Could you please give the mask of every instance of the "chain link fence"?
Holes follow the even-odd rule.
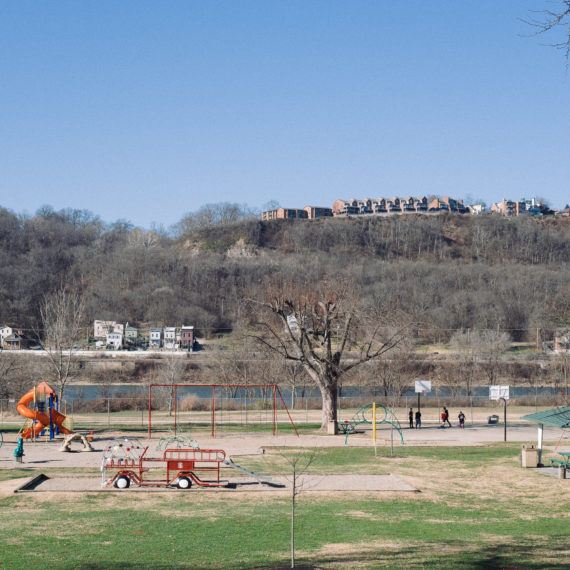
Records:
[[[496,408],[496,402],[490,401],[488,386],[479,386],[472,389],[470,394],[464,387],[450,386],[435,386],[431,392],[418,396],[411,387],[398,391],[386,391],[378,386],[344,386],[337,389],[338,418],[372,402],[376,402],[396,410],[402,415],[411,407],[418,407],[439,409],[443,406],[465,408]],[[80,387],[70,386],[60,411],[78,423],[110,428],[114,425],[128,425],[146,428],[148,424],[148,386],[117,386],[114,394],[97,393],[97,386],[90,386],[87,391]],[[280,389],[284,399],[296,423],[312,423],[319,421],[322,402],[319,390],[313,386],[297,387],[293,390],[284,386]],[[569,405],[569,394],[565,388],[538,387],[511,387],[509,406],[542,407],[555,407]],[[246,418],[244,423],[254,422],[259,415],[258,422],[271,421],[261,412],[265,409],[261,397],[252,390],[247,399],[226,397],[225,401],[216,403],[216,413],[225,414],[229,417]],[[211,410],[211,398],[196,390],[189,389],[178,396],[178,408],[186,418],[192,417],[206,420]],[[0,426],[24,426],[28,420],[19,415],[16,409],[18,400],[13,398],[0,399]],[[173,410],[172,391],[165,389],[162,394],[153,394],[152,409],[161,415],[165,424],[172,421]]]

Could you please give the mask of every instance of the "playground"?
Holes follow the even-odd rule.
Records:
[[[532,409],[511,409],[506,443],[502,424],[488,424],[489,410],[479,410],[463,431],[458,427],[439,429],[438,409],[424,408],[422,429],[408,429],[394,419],[406,417],[406,410],[391,410],[390,422],[377,421],[376,442],[370,422],[370,409],[342,410],[344,423],[357,423],[349,434],[325,435],[317,430],[318,414],[308,418],[292,413],[295,431],[286,417],[278,416],[274,434],[271,408],[267,423],[246,427],[236,420],[228,424],[219,423],[212,434],[211,413],[202,411],[199,426],[178,422],[176,435],[166,415],[158,415],[150,438],[141,417],[121,416],[120,424],[101,428],[95,416],[74,417],[75,428],[89,436],[92,452],[75,439],[66,453],[60,450],[65,433],[50,438],[48,423],[43,436],[23,441],[22,463],[13,456],[21,432],[3,429],[3,444],[0,450],[0,504],[5,515],[0,522],[0,567],[15,568],[32,555],[55,568],[80,567],[247,568],[288,567],[292,457],[315,456],[309,472],[300,474],[296,526],[297,563],[304,568],[390,567],[465,568],[498,567],[566,567],[569,536],[570,479],[558,479],[556,468],[524,469],[520,465],[521,446],[536,444],[536,425],[518,420]],[[138,469],[154,466],[136,463],[144,449],[153,461],[176,462],[175,471],[165,476],[166,484],[138,485],[135,481],[125,488],[101,482],[111,480],[121,469],[134,467],[109,449],[119,442],[140,447],[134,459]],[[179,487],[180,475],[201,465],[192,462],[213,458],[197,454],[199,450],[218,450],[219,474],[196,475],[230,485]],[[545,460],[570,449],[569,433],[546,425],[543,432]],[[167,449],[185,449],[183,456],[166,453]],[[101,469],[104,458],[112,457],[104,474]],[[239,469],[223,464],[229,458]]]

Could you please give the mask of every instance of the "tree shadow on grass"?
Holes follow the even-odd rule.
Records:
[[[344,568],[358,567],[363,568],[413,568],[418,567],[425,568],[474,570],[498,568],[505,569],[518,569],[522,568],[539,569],[568,568],[566,537],[557,537],[558,544],[552,544],[547,537],[540,546],[529,542],[504,545],[483,545],[475,548],[469,543],[443,541],[439,543],[417,543],[412,546],[393,546],[360,552],[353,551],[313,557],[298,556],[295,568],[302,570],[315,570],[323,567]],[[96,562],[74,565],[74,568],[82,570],[129,570],[133,568],[158,570],[170,568],[200,570],[209,570],[215,567],[232,569],[271,570],[284,570],[290,567],[289,559],[284,555],[278,563],[247,563],[236,560],[230,564],[221,560],[216,562],[215,557],[207,564],[194,563],[190,562],[186,565],[174,562],[162,565],[133,560],[129,562]],[[541,554],[534,549],[537,547],[548,553],[548,561],[541,558]]]
[[[523,544],[517,543],[505,545],[484,545],[474,548],[469,544],[443,542],[439,543],[421,544],[408,547],[391,547],[385,550],[381,548],[360,553],[356,552],[339,553],[310,560],[299,557],[299,568],[317,568],[330,565],[341,568],[358,567],[366,568],[368,563],[373,567],[401,568],[418,567],[445,569],[459,568],[476,570],[496,568],[507,569],[531,568],[536,569],[568,568],[567,549],[566,539],[560,536],[560,544],[552,544],[547,540],[537,547],[548,553],[548,560],[542,559],[541,554],[536,552],[537,545],[529,542]],[[287,568],[285,564],[268,567],[271,568]]]

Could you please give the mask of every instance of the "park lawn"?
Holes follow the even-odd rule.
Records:
[[[75,430],[86,431],[93,430],[97,432],[110,430],[128,433],[146,433],[146,427],[139,422],[127,423],[122,423],[120,418],[114,418],[108,426],[105,418],[97,418],[91,417],[86,419],[82,418],[77,419],[74,424]],[[229,424],[216,424],[215,430],[217,434],[234,434],[253,433],[272,434],[273,427],[271,422],[259,422],[249,421],[246,425],[238,422]],[[320,423],[305,423],[294,426],[289,422],[278,422],[277,431],[279,435],[287,435],[296,433],[307,434],[317,433],[320,427]],[[211,423],[208,421],[180,422],[178,433],[195,438],[203,434],[211,434]],[[153,424],[152,433],[153,437],[172,432],[172,426],[160,423]]]
[[[75,473],[82,475],[89,474],[100,474],[100,468],[90,467],[60,467],[54,468],[52,467],[39,469],[36,467],[21,467],[23,468],[5,469],[0,469],[0,482],[7,481],[13,479],[26,478],[30,478],[41,473],[47,474],[49,476],[64,476]]]
[[[489,567],[544,568],[567,567],[570,545],[570,516],[569,483],[518,467],[519,445],[493,445],[476,447],[406,447],[407,457],[374,457],[373,450],[365,448],[327,448],[317,450],[313,472],[330,472],[369,473],[395,473],[415,485],[422,493],[358,493],[302,492],[299,498],[296,547],[298,565],[341,568],[364,567],[484,568]],[[0,499],[0,567],[13,568],[26,564],[63,568],[233,568],[288,567],[290,504],[287,492],[248,493],[176,491],[164,493],[55,493],[21,494]],[[292,451],[270,449],[264,472],[283,473],[282,455]],[[245,465],[246,456],[238,462]]]
[[[476,465],[502,461],[517,463],[522,444],[497,444],[461,447],[455,446],[428,447],[424,446],[395,446],[391,457],[391,448],[378,446],[376,451],[371,447],[324,447],[316,449],[285,447],[265,447],[265,454],[235,458],[235,462],[255,472],[271,475],[283,473],[287,468],[287,457],[299,453],[303,454],[314,453],[315,455],[312,471],[316,473],[334,473],[385,474],[392,473],[397,466],[409,466],[416,472],[420,466],[427,469],[436,469],[437,462],[445,462],[447,469],[456,469],[466,465]]]
[[[33,468],[17,468],[15,469],[0,469],[0,482],[6,481],[12,479],[30,477],[34,476],[38,472]]]

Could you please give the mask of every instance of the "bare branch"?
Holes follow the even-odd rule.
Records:
[[[534,15],[527,19],[523,19],[523,22],[537,30],[530,36],[536,36],[556,31],[563,27],[564,39],[547,45],[563,51],[566,62],[566,69],[568,69],[570,58],[570,0],[559,0],[560,7],[557,11],[551,10],[530,11]]]

